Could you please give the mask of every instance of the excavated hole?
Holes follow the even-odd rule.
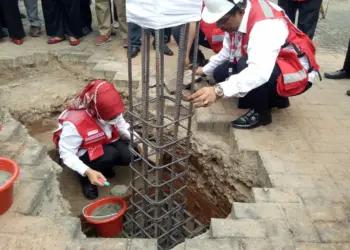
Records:
[[[56,151],[52,142],[52,131],[57,127],[57,116],[63,110],[66,103],[79,91],[83,88],[90,76],[82,73],[87,71],[83,65],[76,64],[64,65],[56,61],[51,61],[48,65],[31,68],[22,68],[14,70],[9,70],[0,74],[0,98],[1,102],[6,104],[14,118],[18,120],[26,126],[31,136],[32,136],[47,147],[49,156],[58,163],[58,156]],[[201,154],[193,154],[190,160],[191,168],[189,175],[188,196],[188,211],[199,218],[202,223],[207,224],[210,222],[210,218],[225,218],[231,213],[231,205],[232,199],[219,191],[227,189],[227,182],[225,187],[220,187],[222,180],[214,180],[206,175],[202,165],[203,160]],[[64,198],[69,201],[71,208],[71,215],[81,217],[83,207],[90,203],[82,194],[80,184],[75,173],[68,168],[64,168],[58,177],[60,184],[60,190]],[[112,186],[117,185],[128,185],[131,178],[131,171],[129,167],[118,167],[116,170],[116,177],[110,180]],[[89,237],[95,237],[96,233],[86,223],[82,223],[84,232]],[[100,188],[100,197],[109,196],[109,188]],[[210,189],[204,185],[198,185],[198,180],[210,182]],[[247,201],[247,197],[237,197],[232,200]]]

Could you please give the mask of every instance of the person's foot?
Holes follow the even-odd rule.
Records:
[[[59,37],[52,37],[54,38],[49,38],[47,42],[49,45],[50,43],[50,45],[59,43],[65,40],[65,38]]]
[[[164,54],[169,56],[173,56],[174,55],[173,51],[169,48],[167,44],[164,44]],[[155,42],[154,40],[152,44],[154,49],[156,49],[155,46]]]
[[[12,39],[12,42],[17,45],[22,45],[23,43],[23,39]]]
[[[85,36],[86,36],[93,31],[91,27],[85,26],[87,27],[84,27],[82,31],[84,37]]]
[[[100,46],[103,45],[108,42],[112,40],[111,39],[110,36],[100,35],[100,36],[96,38],[95,43],[96,46]]]
[[[26,15],[22,13],[20,13],[21,19],[25,19],[26,17]]]
[[[37,27],[31,26],[30,29],[29,35],[32,37],[39,37],[41,34],[41,27]]]
[[[264,126],[270,124],[272,121],[271,111],[267,110],[263,112],[258,112],[253,109],[251,109],[244,115],[231,122],[233,128],[242,129],[251,129],[264,125]]]
[[[80,39],[72,37],[69,37],[69,42],[71,46],[76,46],[80,44]]]
[[[290,105],[289,98],[279,98],[279,99],[275,101],[275,102],[271,107],[271,108],[284,109],[289,107]]]
[[[84,182],[82,185],[83,193],[86,198],[90,200],[93,200],[98,198],[98,189],[96,185],[93,185],[89,182]]]
[[[140,52],[140,48],[136,47],[131,47],[131,58],[135,58],[138,54]]]
[[[125,39],[123,41],[123,48],[127,48],[128,46],[128,41],[129,40]]]
[[[343,79],[350,78],[350,72],[346,72],[346,71],[342,69],[334,72],[324,73],[324,77],[330,79]]]

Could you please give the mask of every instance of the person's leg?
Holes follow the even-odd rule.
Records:
[[[111,31],[112,31],[111,26],[111,18],[109,0],[96,0],[95,5],[98,27],[100,35],[96,40],[95,43],[97,45],[102,45],[109,41],[110,41]]]
[[[216,68],[215,69],[213,72],[213,77],[216,83],[219,83],[224,81],[228,78],[229,74],[229,69],[230,63],[231,62],[227,61],[223,63]],[[234,67],[234,72],[236,69],[236,67]],[[235,71],[234,73],[236,73]]]
[[[133,58],[137,56],[140,51],[141,43],[142,29],[139,25],[132,23],[130,23],[130,30],[127,31],[131,33],[131,39],[130,43],[131,49],[131,57]]]
[[[64,22],[59,1],[60,0],[42,0],[42,6],[47,36],[52,37],[52,39],[49,39],[48,42],[49,44],[53,44],[63,40],[65,36],[64,27]]]
[[[36,37],[40,36],[41,32],[41,21],[38,14],[38,1],[36,0],[24,0],[24,4],[27,12],[27,16],[30,23],[30,36],[35,37]]]
[[[290,20],[294,23],[295,23],[297,7],[298,2],[291,0],[278,0],[278,5],[283,9]],[[313,0],[309,0],[311,1]]]
[[[246,129],[250,129],[255,128],[262,125],[267,125],[272,122],[271,111],[271,105],[284,98],[279,96],[277,93],[277,79],[280,74],[280,70],[277,64],[276,64],[274,69],[268,82],[252,90],[245,95],[242,99],[247,106],[251,109],[244,115],[240,117],[232,122],[232,126],[235,128]],[[242,71],[246,66],[247,57],[242,57],[239,61],[237,67],[237,72]]]
[[[126,20],[126,0],[114,0],[116,6],[118,19],[119,24],[119,28],[124,44],[123,43],[124,48],[127,48],[127,42],[128,28]]]
[[[334,72],[328,72],[324,73],[325,78],[332,79],[341,79],[350,78],[350,38],[349,40],[349,44],[347,50],[346,57],[344,63],[343,68]]]
[[[129,149],[129,142],[124,140],[119,139],[119,140],[116,141],[110,144],[111,145],[117,150],[117,154],[116,152],[117,158],[115,164],[115,165],[126,166],[130,164],[131,160],[131,152]]]
[[[310,39],[313,39],[317,24],[319,17],[320,10],[322,2],[322,0],[308,0],[304,2],[301,2],[300,5],[298,19],[298,27],[299,29],[310,37]]]
[[[92,15],[90,5],[91,0],[81,0],[80,3],[80,9],[82,22],[83,30],[83,35],[85,36],[92,32],[92,26],[91,28],[92,22]]]
[[[78,45],[79,43],[79,38],[83,36],[82,31],[83,30],[82,21],[80,13],[80,0],[60,0],[63,11],[64,23],[64,27],[66,34],[69,38],[70,44],[73,45]]]
[[[86,153],[82,156],[80,158],[83,162],[85,164],[92,169],[100,172],[104,174],[106,178],[111,178],[112,176],[111,175],[107,176],[105,175],[107,175],[112,172],[112,168],[115,166],[119,156],[119,151],[116,149],[110,144],[106,145],[103,145],[104,154],[100,157],[92,161],[90,161],[88,154],[89,153]],[[87,199],[96,199],[98,196],[98,190],[96,186],[91,184],[88,178],[86,177],[80,177],[81,183],[82,183],[83,193]]]
[[[19,7],[17,1],[14,1],[0,0],[3,12],[3,18],[5,21],[8,30],[9,36],[13,41],[14,43],[19,45],[23,43],[22,39],[25,37],[25,34],[22,22],[20,15]]]
[[[168,29],[164,29],[164,54],[170,56],[172,56],[174,54],[172,50],[168,47],[167,43],[168,41],[168,37],[166,35],[168,31],[166,30]],[[152,35],[154,38],[153,42],[152,43],[153,48],[155,49],[155,30],[152,30]],[[171,31],[170,32],[171,34]]]

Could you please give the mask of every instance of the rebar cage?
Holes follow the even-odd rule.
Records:
[[[131,128],[131,145],[135,145],[136,128],[141,127],[141,135],[137,144],[142,145],[140,151],[130,146],[133,156],[130,166],[132,170],[132,180],[130,184],[133,193],[129,201],[129,206],[125,216],[124,231],[128,237],[137,238],[152,238],[157,239],[158,249],[164,250],[169,249],[189,238],[201,233],[207,228],[186,211],[187,197],[187,181],[191,130],[191,119],[193,115],[192,104],[186,106],[182,104],[182,96],[188,35],[190,24],[185,24],[181,27],[177,68],[175,97],[166,94],[164,83],[164,30],[155,30],[156,68],[156,85],[150,85],[150,43],[151,29],[142,29],[142,99],[140,103],[134,103],[134,95],[132,85],[132,69],[131,46],[128,47],[129,102],[128,112]],[[199,25],[199,21],[196,25],[196,37],[194,42],[193,69],[191,89],[193,93],[195,79],[194,72],[197,62]],[[175,115],[171,116],[164,113],[166,101],[172,103],[175,107]],[[150,91],[154,87],[156,94],[154,98],[150,96]],[[131,44],[131,35],[129,31],[129,44]],[[153,157],[154,161],[148,160]]]

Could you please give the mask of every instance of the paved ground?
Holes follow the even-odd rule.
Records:
[[[202,249],[221,246],[225,249],[329,249],[350,250],[350,167],[350,116],[349,97],[345,96],[345,92],[350,86],[350,80],[337,81],[325,80],[316,83],[312,89],[301,96],[292,98],[290,108],[273,112],[273,125],[250,131],[231,130],[227,123],[242,112],[235,109],[233,100],[224,100],[207,109],[200,110],[197,114],[198,131],[205,131],[231,135],[234,147],[238,147],[243,153],[247,151],[257,151],[270,183],[267,189],[253,189],[254,203],[243,204],[237,203],[233,204],[232,220],[212,220],[210,233],[211,239],[186,244],[182,249]],[[344,58],[344,50],[350,36],[349,1],[332,1],[330,5],[326,20],[321,20],[315,40],[318,47],[317,57],[323,72],[341,68]],[[83,40],[81,45],[73,48],[66,43],[55,45],[46,45],[44,36],[40,38],[27,38],[24,45],[18,47],[6,41],[0,42],[0,56],[15,57],[43,50],[57,51],[66,50],[92,52],[101,56],[115,57],[117,61],[126,61],[125,52],[121,47],[122,43],[120,39],[98,48],[93,45],[93,39],[98,34],[94,33]],[[6,227],[1,232],[0,236],[6,237],[16,229]],[[31,214],[32,206],[23,214]],[[166,58],[169,63],[177,57]],[[135,58],[135,64],[139,64],[140,58]],[[173,43],[172,48],[177,49]]]

